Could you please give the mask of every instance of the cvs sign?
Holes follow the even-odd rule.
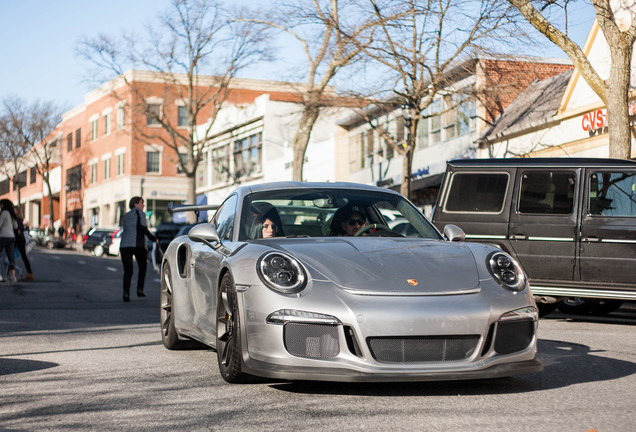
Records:
[[[607,126],[607,119],[606,114],[604,109],[598,109],[598,110],[587,113],[582,117],[582,129],[585,131],[591,131],[602,128]]]

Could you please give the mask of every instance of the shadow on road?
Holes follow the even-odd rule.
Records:
[[[293,393],[354,395],[365,396],[414,396],[419,395],[436,396],[459,395],[502,394],[519,393],[567,387],[579,383],[612,380],[636,373],[636,363],[608,358],[598,355],[587,346],[568,342],[540,339],[538,343],[539,357],[544,363],[544,372],[507,378],[482,380],[431,382],[390,383],[381,384],[375,383],[335,383],[298,381],[272,384],[271,387],[283,391]]]
[[[60,364],[52,362],[39,361],[15,358],[16,359],[4,359],[0,358],[0,376],[20,373],[29,372],[51,368],[58,366]]]

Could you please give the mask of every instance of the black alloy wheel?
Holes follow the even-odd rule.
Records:
[[[219,370],[223,379],[229,383],[243,383],[250,382],[252,377],[242,371],[241,348],[241,334],[236,292],[232,276],[228,273],[224,275],[219,288],[217,303],[217,330],[216,347]]]

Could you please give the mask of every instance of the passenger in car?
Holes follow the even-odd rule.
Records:
[[[330,235],[335,236],[354,236],[360,229],[368,224],[368,219],[364,210],[360,206],[348,204],[336,211],[331,223],[331,231]]]
[[[267,238],[280,237],[285,236],[282,225],[281,219],[277,211],[273,206],[268,211],[259,218],[256,230],[255,229],[256,234],[255,238]]]

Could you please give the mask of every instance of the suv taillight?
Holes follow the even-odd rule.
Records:
[[[85,244],[87,240],[88,236],[86,233],[84,236],[83,243]]]

